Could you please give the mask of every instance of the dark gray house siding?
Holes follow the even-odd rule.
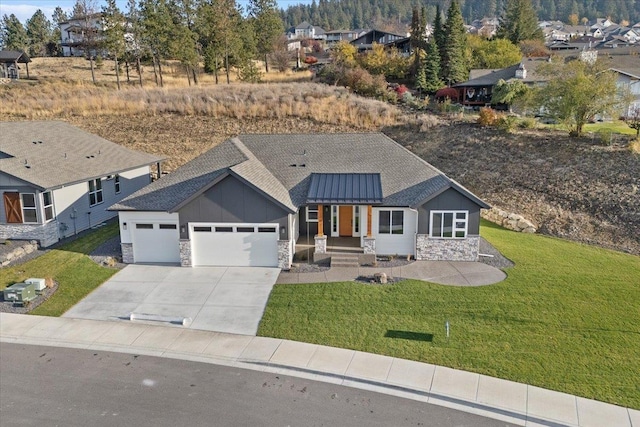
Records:
[[[178,211],[180,220],[181,239],[189,239],[187,223],[192,222],[260,223],[279,223],[280,228],[285,227],[285,234],[280,234],[279,239],[289,239],[288,220],[288,212],[262,194],[234,177],[228,176],[187,204]]]
[[[468,235],[479,235],[480,213],[480,206],[475,203],[465,196],[453,188],[449,188],[438,196],[419,207],[418,212],[419,217],[418,222],[418,234],[429,234],[430,216],[431,210],[465,210],[469,211],[468,224]]]
[[[306,222],[306,206],[300,208],[298,214],[298,229],[300,236],[306,236],[308,231],[310,237],[314,237],[318,232],[318,222]],[[331,235],[331,205],[323,205],[323,234],[327,235]]]

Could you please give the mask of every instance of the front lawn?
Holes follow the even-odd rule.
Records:
[[[60,316],[98,286],[118,271],[100,266],[91,260],[87,255],[104,242],[118,233],[118,223],[111,223],[75,240],[49,252],[35,259],[22,264],[0,270],[0,289],[32,277],[51,277],[59,283],[59,289],[50,299],[31,312],[31,314],[54,316]]]
[[[482,287],[449,287],[417,281],[406,281],[392,286],[376,286],[352,282],[296,285],[275,285],[259,328],[259,335],[353,349],[443,365],[535,385],[625,406],[640,408],[640,384],[637,373],[640,360],[640,257],[633,256],[548,237],[511,232],[483,221],[482,234],[507,257],[515,261],[516,267],[507,270],[508,277],[503,283]],[[450,322],[450,339],[445,337],[445,323]]]

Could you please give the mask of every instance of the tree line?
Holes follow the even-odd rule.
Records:
[[[142,60],[152,62],[156,83],[163,86],[162,60],[172,59],[180,61],[190,82],[198,83],[199,64],[204,63],[205,71],[213,73],[217,81],[225,76],[228,83],[230,68],[238,69],[241,79],[251,81],[259,78],[259,71],[255,65],[254,59],[263,59],[268,72],[269,57],[277,51],[286,49],[283,24],[275,0],[249,0],[245,11],[233,0],[129,0],[125,10],[120,10],[115,0],[105,0],[106,4],[99,8],[96,0],[77,0],[71,16],[67,16],[61,8],[57,7],[50,22],[40,9],[24,25],[13,15],[3,15],[0,31],[0,46],[8,49],[23,50],[34,56],[57,55],[61,53],[59,24],[72,19],[81,27],[82,36],[80,46],[91,63],[92,75],[95,83],[94,59],[103,53],[115,60],[119,86],[119,63],[123,61],[138,68]]]
[[[446,11],[450,6],[451,0],[314,0],[309,4],[291,5],[281,12],[282,18],[286,26],[293,26],[305,21],[320,26],[326,30],[337,30],[367,28],[377,28],[383,30],[401,29],[410,24],[414,8],[425,8],[427,21],[434,21],[437,7]],[[590,22],[598,18],[610,17],[615,22],[627,21],[633,24],[640,21],[640,2],[636,0],[528,0],[536,13],[537,18],[541,20],[558,20],[570,23],[575,15],[580,23],[584,17]],[[507,4],[507,0],[459,0],[459,5],[463,19],[467,24],[478,18],[501,16]]]

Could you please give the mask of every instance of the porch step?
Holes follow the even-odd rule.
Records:
[[[331,254],[331,267],[359,267],[359,259],[358,254],[344,253],[340,253],[336,254]]]

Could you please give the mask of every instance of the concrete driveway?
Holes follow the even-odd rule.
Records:
[[[188,328],[247,335],[255,335],[270,293],[280,271],[278,268],[243,267],[208,267],[188,268],[167,266],[129,265],[122,270],[65,313],[63,317],[103,320],[128,320],[130,313],[145,314],[164,317],[165,319],[192,318]]]

